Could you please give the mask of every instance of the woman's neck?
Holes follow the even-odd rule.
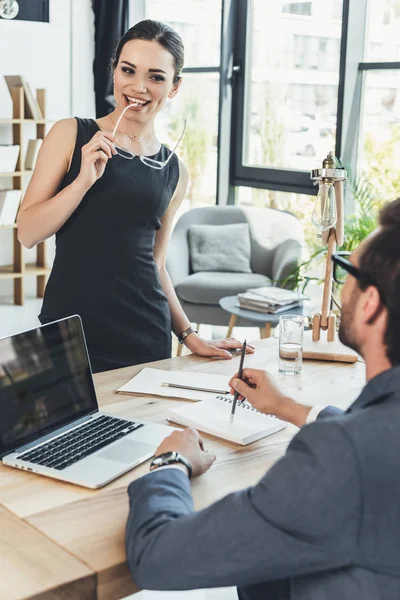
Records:
[[[132,139],[136,138],[149,140],[155,137],[155,125],[153,119],[149,121],[141,123],[134,122],[124,116],[130,111],[128,110],[124,115],[118,126],[118,131],[126,134]],[[108,115],[112,125],[111,129],[113,130],[121,114],[120,110],[116,109]]]

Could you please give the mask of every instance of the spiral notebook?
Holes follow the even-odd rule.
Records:
[[[232,396],[216,396],[215,399],[207,400],[169,410],[167,420],[182,425],[193,427],[198,430],[241,445],[246,445],[284,429],[287,423],[272,416],[262,414],[247,403],[237,402],[234,421],[230,423],[231,408],[233,400]]]

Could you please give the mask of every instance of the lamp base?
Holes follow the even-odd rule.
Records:
[[[358,360],[358,354],[354,351],[343,345],[337,337],[336,335],[334,341],[327,341],[326,336],[326,332],[321,331],[321,339],[317,341],[312,341],[312,331],[305,331],[303,341],[303,359],[320,360],[353,363]]]

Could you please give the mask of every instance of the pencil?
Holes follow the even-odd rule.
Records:
[[[246,346],[247,344],[246,339],[243,344],[242,349],[239,368],[238,375],[238,379],[242,379],[243,368],[244,358],[246,351]],[[230,423],[232,423],[234,418],[239,392],[235,391],[233,400],[231,413],[230,416]]]
[[[205,388],[193,386],[189,386],[181,384],[177,384],[173,383],[164,382],[160,385],[167,387],[182,389],[197,391],[214,393],[219,394],[229,394],[230,392],[226,390],[215,389],[209,388]]]

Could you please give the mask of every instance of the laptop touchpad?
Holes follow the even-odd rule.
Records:
[[[144,443],[127,440],[125,440],[115,444],[95,455],[99,457],[123,463],[132,463],[154,453],[154,447],[148,444]]]

